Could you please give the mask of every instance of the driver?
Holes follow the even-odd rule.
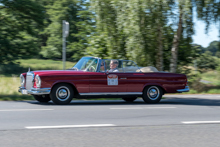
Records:
[[[118,66],[118,60],[111,60],[110,64],[110,68],[109,72],[119,72],[117,68]]]

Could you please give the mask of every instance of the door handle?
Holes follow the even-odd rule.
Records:
[[[128,79],[126,78],[119,78],[122,79]]]

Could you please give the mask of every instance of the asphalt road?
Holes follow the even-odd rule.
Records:
[[[63,106],[55,105],[51,102],[47,104],[42,104],[35,101],[22,101],[18,102],[8,101],[4,101],[0,102],[0,146],[7,147],[53,146],[88,147],[122,147],[157,146],[168,147],[172,146],[183,147],[187,146],[210,147],[216,147],[220,146],[220,95],[164,95],[165,99],[162,99],[159,104],[145,104],[141,98],[132,103],[127,103],[122,100],[94,101],[96,100],[73,100],[71,104]]]

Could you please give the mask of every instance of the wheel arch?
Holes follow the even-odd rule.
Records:
[[[74,97],[76,97],[79,93],[74,84],[69,82],[59,82],[55,83],[52,87],[51,90],[52,92],[52,90],[56,85],[61,84],[67,84],[71,86],[74,92]]]
[[[163,93],[162,95],[163,95],[167,92],[166,91],[163,86],[157,83],[152,83],[150,84],[151,83],[147,84],[143,87],[142,93],[144,93],[144,90],[149,87],[152,86],[156,86],[160,88],[161,88],[161,89]]]

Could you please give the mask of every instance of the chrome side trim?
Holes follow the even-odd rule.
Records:
[[[140,92],[110,92],[112,93],[106,92],[102,92],[104,93],[79,93],[79,95],[83,95],[84,96],[91,95],[89,96],[94,95],[94,96],[97,95],[141,95],[144,93]]]
[[[189,86],[185,86],[185,88],[183,89],[179,89],[176,91],[181,93],[182,92],[189,92],[190,91]]]
[[[19,91],[21,94],[22,90],[27,90],[28,94],[38,95],[49,94],[50,94],[51,90],[51,88],[32,88],[29,90],[28,90],[23,87],[19,87],[18,93]]]

